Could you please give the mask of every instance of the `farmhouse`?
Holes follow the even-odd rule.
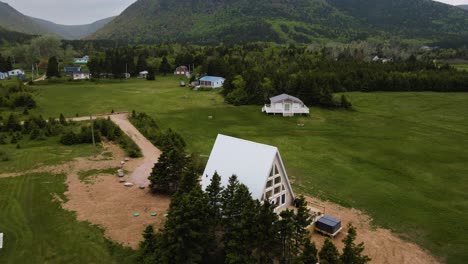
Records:
[[[87,64],[89,60],[89,56],[85,55],[87,56],[85,56],[81,58],[74,58],[74,63],[77,64]]]
[[[221,186],[227,186],[230,177],[235,174],[238,178],[239,182],[247,186],[252,195],[252,198],[261,201],[268,200],[276,205],[275,212],[278,213],[292,205],[295,198],[280,153],[276,147],[253,142],[223,135],[218,135],[202,177],[202,189],[205,190],[210,183],[215,171],[221,176]]]
[[[3,80],[8,78],[8,73],[6,73],[0,72],[0,80]]]
[[[73,80],[85,80],[90,79],[90,73],[87,71],[77,71],[79,72],[74,72],[73,75]]]
[[[65,66],[64,69],[65,74],[68,76],[74,76],[72,75],[76,72],[80,72],[81,70],[81,66]]]
[[[8,75],[11,76],[18,76],[23,75],[25,74],[23,70],[19,69],[13,69],[15,70],[8,71]]]
[[[293,116],[296,114],[309,114],[310,112],[308,107],[299,99],[293,96],[291,96],[286,94],[283,94],[270,98],[270,105],[267,104],[262,108],[262,112],[269,114],[281,114],[284,116]]]
[[[175,76],[186,76],[186,77],[190,76],[190,72],[187,66],[180,66],[178,67],[177,67],[174,73]]]
[[[221,88],[224,84],[225,79],[221,77],[211,76],[205,76],[200,79],[200,84],[198,84],[202,87],[215,88]]]

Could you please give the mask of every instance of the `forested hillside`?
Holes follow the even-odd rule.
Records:
[[[255,2],[244,0],[193,0],[189,1],[153,0],[138,0],[113,21],[89,37],[93,39],[118,39],[136,43],[145,42],[166,42],[171,41],[201,43],[243,43],[251,41],[293,42],[302,43],[331,40],[346,42],[354,40],[392,36],[407,39],[414,39],[430,42],[450,37],[465,38],[468,34],[468,14],[459,8],[435,2],[424,0],[405,1],[401,0],[384,1],[356,0],[310,0],[274,1],[260,0]]]
[[[0,45],[4,46],[8,46],[10,44],[14,44],[23,43],[28,41],[34,38],[36,36],[13,31],[6,30],[5,28],[1,27],[0,28]]]
[[[458,7],[462,8],[463,9],[468,10],[468,5],[459,5]]]

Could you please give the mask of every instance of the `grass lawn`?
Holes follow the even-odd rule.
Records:
[[[0,149],[8,155],[9,159],[8,161],[0,161],[0,173],[15,172],[23,172],[29,170],[40,168],[42,166],[57,165],[71,160],[77,157],[87,157],[97,152],[96,148],[88,144],[69,146],[65,146],[59,143],[60,137],[55,137],[47,138],[44,140],[37,140],[33,141],[29,140],[29,135],[24,135],[22,140],[17,141],[21,148],[17,150],[17,144],[12,144],[0,145]],[[11,137],[6,141],[9,142]]]
[[[65,175],[34,174],[17,177],[0,179],[0,232],[4,232],[4,242],[3,247],[0,251],[0,263],[124,263],[130,263],[133,258],[134,251],[122,247],[104,238],[102,230],[85,222],[78,222],[73,213],[62,209],[57,197],[61,199],[66,199],[63,194],[66,190]]]
[[[236,107],[225,104],[222,97],[215,92],[192,92],[187,88],[178,88],[178,78],[159,76],[157,81],[136,80],[95,83],[59,84],[39,87],[37,98],[40,113],[44,116],[57,116],[61,113],[70,116],[117,111],[129,111],[133,109],[147,113],[154,117],[162,128],[173,128],[187,140],[189,150],[208,155],[218,132],[277,146],[280,150],[296,191],[330,200],[367,211],[373,218],[376,224],[393,230],[412,241],[416,242],[450,263],[464,263],[468,257],[468,190],[468,103],[468,93],[347,93],[355,107],[355,111],[332,111],[311,107],[311,117],[284,118],[279,116],[265,116],[260,111],[260,106],[248,106]]]
[[[453,64],[452,66],[459,70],[461,70],[468,71],[468,64]]]

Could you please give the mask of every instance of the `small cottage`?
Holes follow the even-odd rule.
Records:
[[[18,76],[23,75],[26,73],[23,70],[19,69],[13,69],[15,70],[8,71],[8,75],[11,76]]]
[[[73,75],[73,80],[89,80],[91,75],[90,74],[88,71],[81,71],[77,72],[74,72]]]
[[[309,109],[299,98],[285,94],[283,94],[270,98],[270,104],[265,105],[262,109],[262,112],[269,114],[281,114],[284,116],[293,116],[297,114],[301,115],[304,114],[308,115],[310,113]]]
[[[221,88],[224,84],[225,79],[221,77],[213,76],[203,76],[199,81],[199,83],[200,87],[213,88]]]
[[[190,76],[190,72],[187,66],[180,66],[178,67],[177,67],[174,73],[175,76],[181,76],[188,77]]]
[[[0,72],[0,80],[3,80],[8,78],[8,73]]]
[[[203,174],[201,184],[204,191],[210,183],[215,171],[221,178],[221,185],[225,187],[228,185],[229,179],[232,175],[236,175],[240,183],[246,185],[251,193],[253,199],[263,201],[268,200],[276,206],[275,212],[278,213],[292,205],[295,199],[294,194],[287,175],[286,170],[279,152],[276,147],[219,134],[218,135]]]
[[[64,69],[65,74],[68,76],[74,76],[72,75],[76,72],[80,72],[81,70],[81,66],[65,66]]]

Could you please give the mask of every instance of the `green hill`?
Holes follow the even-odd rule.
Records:
[[[464,9],[464,10],[468,10],[468,5],[458,5],[458,7]]]
[[[0,2],[0,26],[11,31],[15,31],[30,34],[38,35],[51,34],[66,39],[79,39],[93,33],[104,26],[114,18],[108,18],[94,22],[94,23],[86,25],[68,26],[70,25],[61,25],[45,20],[27,16],[21,13],[6,3]]]
[[[279,0],[275,1],[259,0],[254,2],[246,0],[138,0],[110,23],[88,38],[93,39],[114,39],[135,42],[162,42],[171,41],[201,43],[239,43],[251,41],[296,42],[326,41],[324,40],[347,41],[375,37],[396,36],[407,39],[417,39],[434,41],[449,38],[463,38],[468,35],[468,13],[455,7],[427,0],[304,0]]]
[[[35,37],[34,35],[31,35],[23,33],[8,30],[0,26],[0,45],[14,44],[17,43],[23,43],[28,41]]]

